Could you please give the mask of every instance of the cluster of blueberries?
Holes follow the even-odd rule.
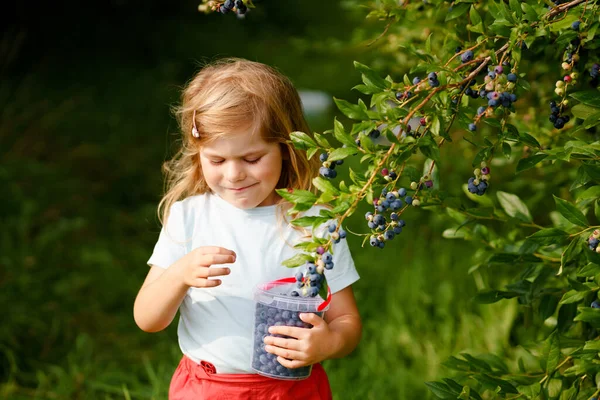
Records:
[[[325,250],[324,246],[320,246],[315,250],[318,256],[315,262],[310,261],[306,262],[302,271],[298,271],[295,276],[296,282],[296,290],[292,290],[290,294],[293,297],[304,296],[317,297],[325,279],[324,275],[324,270],[331,270],[334,266],[333,258],[332,254]],[[335,222],[331,222],[327,228],[331,238],[336,244],[347,237],[347,233],[341,226],[336,233],[337,226]]]
[[[316,297],[320,290],[324,280],[324,269],[330,270],[334,267],[333,258],[329,252],[324,252],[315,263],[309,261],[305,265],[303,271],[299,271],[295,274],[297,290],[291,291],[291,296],[296,297],[303,295],[307,295],[311,297]]]
[[[269,327],[274,326],[287,326],[305,328],[311,328],[311,325],[302,321],[298,315],[302,312],[314,312],[305,304],[299,304],[300,311],[285,310],[289,306],[285,303],[279,304],[276,300],[274,304],[268,305],[257,302],[256,307],[254,329],[254,343],[252,361],[252,368],[260,374],[282,379],[302,379],[308,377],[311,371],[311,366],[307,366],[293,369],[287,368],[280,364],[277,360],[277,355],[265,351],[264,338],[270,335],[268,331]],[[274,334],[270,336],[288,338],[287,336]],[[323,312],[316,312],[317,315],[322,316]]]
[[[340,165],[343,164],[343,160],[338,160],[331,162],[327,161],[328,157],[328,153],[322,153],[319,158],[322,163],[322,165],[319,170],[320,175],[326,178],[334,179],[337,175],[337,171],[335,169],[336,165]]]
[[[385,241],[392,240],[394,237],[402,232],[402,228],[406,225],[404,220],[400,219],[398,214],[393,211],[390,215],[391,222],[388,222],[382,214],[374,214],[370,212],[365,213],[365,218],[368,222],[369,229],[376,229],[384,233],[377,235],[372,235],[370,238],[370,245],[374,247],[385,248]]]
[[[396,211],[400,209],[404,206],[402,199],[404,199],[404,202],[408,205],[415,205],[414,202],[418,201],[411,196],[407,195],[407,192],[405,188],[401,188],[397,191],[388,191],[385,187],[381,194],[381,198],[373,198],[373,204],[377,212],[382,213],[387,211],[388,209],[392,211]],[[375,229],[373,227],[369,226],[371,229]]]
[[[323,164],[319,170],[320,175],[326,178],[332,179],[337,176],[337,172],[335,169],[335,165],[342,165],[344,162],[344,160],[337,160],[332,162],[328,162],[327,159],[330,155],[326,153],[321,153],[319,159]]]
[[[570,118],[568,115],[562,115],[560,107],[557,104],[553,99],[550,103],[551,114],[549,119],[554,125],[555,129],[562,129],[567,122],[569,122]]]
[[[440,83],[438,80],[437,74],[434,72],[430,72],[428,75],[428,82],[431,87],[437,87],[441,84]]]
[[[243,0],[226,0],[223,4],[219,6],[219,12],[223,14],[226,14],[231,11],[235,8],[235,12],[239,15],[244,15],[247,13],[248,9],[246,5],[244,4]]]
[[[471,87],[476,84],[475,80],[471,80],[467,84],[462,86],[461,89],[465,89],[464,94],[474,99],[479,98],[487,99],[487,106],[482,106],[477,109],[477,118],[484,114],[490,108],[494,108],[501,106],[508,108],[517,100],[516,94],[506,91],[501,91],[504,87],[503,83],[508,82],[508,88],[512,88],[517,80],[517,75],[511,72],[504,76],[504,67],[501,65],[497,65],[493,69],[488,71],[484,79],[484,85],[478,90]],[[464,63],[473,60],[473,51],[467,50],[461,54],[461,61]],[[468,126],[469,131],[477,131],[476,123],[472,122]],[[458,101],[458,99],[453,99],[453,101]]]
[[[476,194],[480,196],[484,195],[489,185],[488,181],[490,178],[490,170],[486,163],[482,161],[481,168],[474,169],[474,177],[469,178],[468,183],[468,191],[471,193]]]

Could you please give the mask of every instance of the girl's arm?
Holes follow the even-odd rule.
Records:
[[[182,301],[190,287],[196,287],[200,288],[220,286],[221,281],[217,279],[207,279],[211,277],[226,275],[230,274],[230,268],[209,268],[215,264],[225,264],[235,262],[235,252],[219,247],[200,247],[190,252],[166,269],[152,266],[136,298],[134,305],[134,318],[137,325],[146,332],[157,332],[166,328],[173,320]]]
[[[331,353],[328,358],[340,358],[346,356],[354,350],[360,341],[362,334],[362,325],[352,288],[353,287],[349,286],[332,295],[330,308],[325,312],[324,319],[329,325],[331,333]]]

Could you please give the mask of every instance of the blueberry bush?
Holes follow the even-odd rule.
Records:
[[[475,298],[483,304],[516,299],[520,306],[511,331],[511,351],[501,355],[493,354],[451,356],[444,365],[454,371],[452,377],[426,384],[435,397],[446,399],[518,398],[529,399],[596,399],[600,393],[600,155],[597,127],[600,123],[600,93],[598,89],[600,39],[595,36],[600,25],[599,1],[425,1],[386,0],[370,2],[348,1],[347,6],[368,11],[367,20],[385,24],[383,31],[370,45],[370,65],[354,62],[362,80],[353,89],[359,93],[357,101],[334,100],[343,117],[334,120],[332,129],[321,133],[293,132],[292,141],[310,157],[319,157],[323,165],[313,181],[316,191],[280,190],[280,195],[295,205],[291,212],[301,212],[320,202],[332,206],[319,216],[297,218],[293,224],[314,228],[327,223],[329,236],[297,245],[303,252],[285,263],[288,267],[305,265],[305,273],[297,276],[302,295],[315,295],[325,286],[320,276],[330,265],[332,245],[347,236],[343,223],[366,203],[364,232],[351,232],[363,238],[363,244],[383,249],[408,233],[403,214],[417,207],[447,216],[448,227],[441,236],[471,242],[470,272],[483,275],[486,287]],[[423,31],[417,33],[410,25],[418,20]],[[459,173],[462,184],[448,186]],[[214,2],[215,10],[224,7]]]

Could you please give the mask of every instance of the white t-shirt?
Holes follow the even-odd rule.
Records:
[[[204,194],[191,197],[173,204],[168,220],[163,227],[148,264],[163,268],[167,268],[193,249],[203,246],[217,246],[232,250],[236,253],[236,263],[219,265],[231,268],[230,275],[218,277],[223,283],[215,288],[190,288],[181,304],[178,328],[179,345],[183,353],[196,362],[203,360],[213,363],[218,373],[254,373],[251,367],[254,308],[253,291],[257,285],[278,279],[293,276],[300,268],[285,268],[282,262],[298,253],[293,247],[301,238],[302,234],[277,217],[277,206],[258,207],[246,210],[237,208],[214,194]],[[324,271],[332,294],[359,280],[346,240],[341,240],[333,249],[334,269]],[[306,216],[319,215],[320,207],[314,207],[305,213]]]

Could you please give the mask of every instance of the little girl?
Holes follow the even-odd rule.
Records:
[[[301,319],[311,325],[311,329],[273,325],[264,341],[266,351],[276,355],[279,363],[288,369],[313,365],[311,376],[301,381],[273,379],[256,374],[251,367],[254,311],[253,291],[257,285],[296,274],[301,268],[285,268],[281,263],[298,252],[292,245],[306,239],[306,234],[291,225],[286,212],[290,207],[274,190],[280,188],[312,190],[311,181],[317,175],[318,159],[307,160],[305,152],[294,148],[289,139],[290,131],[309,132],[297,91],[288,79],[267,65],[240,59],[226,59],[205,67],[192,79],[184,90],[178,115],[182,129],[182,145],[176,156],[164,166],[167,176],[167,190],[158,207],[163,227],[148,263],[151,267],[134,303],[134,317],[138,327],[147,332],[161,331],[171,323],[179,309],[178,338],[183,357],[171,381],[168,399],[332,399],[327,375],[319,363],[324,360],[346,356],[357,346],[361,335],[361,323],[351,285],[359,278],[346,243],[342,241],[334,246],[334,268],[325,273],[332,296],[330,307],[322,318],[312,313],[301,314]],[[319,215],[320,207],[315,206],[302,216]]]

